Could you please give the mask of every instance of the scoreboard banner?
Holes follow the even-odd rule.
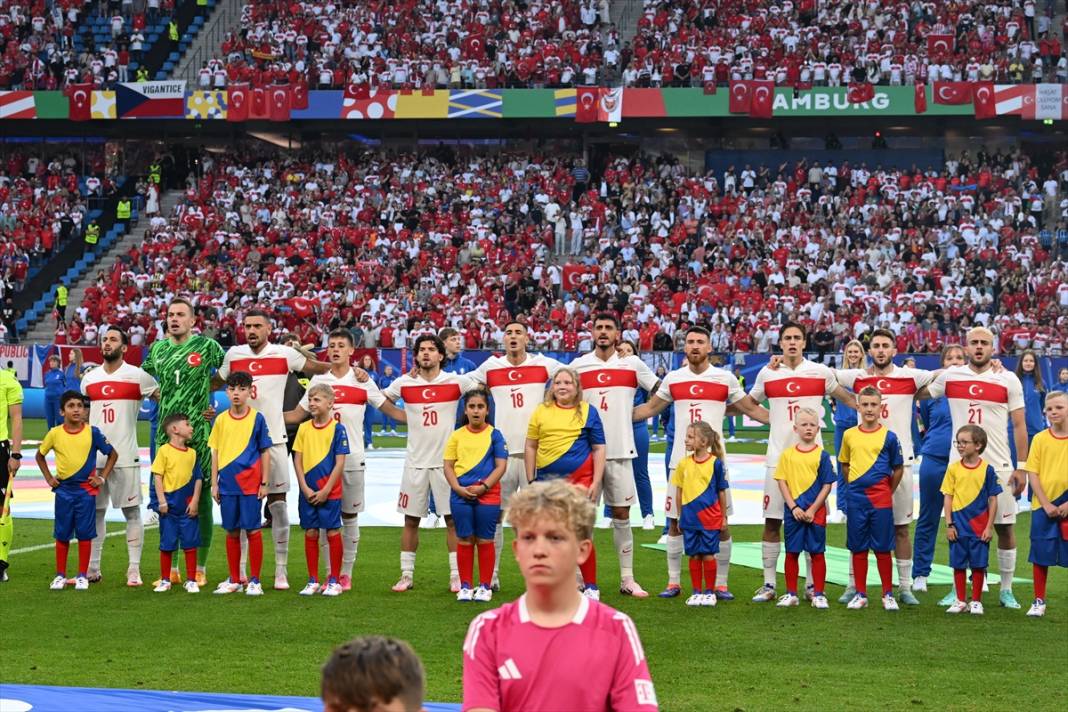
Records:
[[[847,87],[775,88],[770,107],[771,118],[969,116],[979,119],[1013,115],[1023,120],[1068,120],[1068,89],[1062,84],[1032,84],[1000,85],[960,82],[954,87],[936,86],[875,86],[869,99],[857,102]],[[592,120],[577,110],[577,89],[388,89],[352,85],[342,90],[307,91],[305,96],[287,90],[286,106],[275,119],[376,121],[414,119],[466,120],[487,119],[554,119],[562,121]],[[204,91],[187,89],[184,82],[123,83],[114,90],[92,90],[90,120],[181,119],[197,121],[243,121],[227,110],[234,106],[228,90]],[[708,92],[706,87],[687,88],[594,88],[606,110],[597,109],[595,121],[612,123],[640,118],[753,118],[751,113],[730,113],[731,90]],[[60,91],[0,91],[0,119],[71,120],[74,98]],[[768,117],[766,104],[759,116]],[[945,103],[950,92],[954,103]],[[248,92],[248,86],[233,91]],[[253,111],[248,118],[259,118]]]

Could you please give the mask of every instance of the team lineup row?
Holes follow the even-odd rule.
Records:
[[[350,363],[353,346],[347,331],[330,335],[326,363],[291,348],[269,343],[271,323],[268,313],[252,309],[243,320],[247,343],[224,352],[214,341],[192,333],[193,306],[179,298],[168,307],[167,338],[154,344],[141,370],[122,361],[125,336],[115,329],[106,333],[102,347],[105,363],[83,379],[83,390],[91,399],[89,419],[115,445],[114,472],[85,474],[88,485],[104,487],[96,503],[98,527],[103,525],[103,507],[140,500],[134,424],[141,396],[159,397],[161,423],[176,412],[189,415],[187,437],[195,462],[212,463],[213,487],[198,487],[196,519],[183,525],[190,537],[195,529],[202,553],[193,584],[206,582],[203,564],[211,539],[211,509],[206,499],[242,478],[256,505],[227,505],[220,499],[232,573],[219,590],[241,591],[239,531],[248,530],[250,564],[261,555],[258,495],[268,499],[276,562],[274,588],[287,588],[288,518],[284,501],[290,486],[284,424],[306,420],[294,444],[295,460],[312,456],[315,465],[295,464],[309,566],[318,559],[319,528],[327,529],[331,563],[326,589],[337,593],[349,587],[359,538],[357,516],[363,507],[363,451],[359,435],[367,402],[408,425],[409,437],[397,508],[405,515],[397,592],[413,587],[419,523],[432,501],[448,525],[450,585],[462,600],[491,598],[504,539],[499,516],[512,493],[535,478],[564,477],[587,485],[590,497],[609,505],[623,595],[648,596],[633,577],[633,538],[628,511],[636,496],[631,461],[636,455],[632,425],[672,405],[675,436],[670,458],[669,516],[676,521],[667,539],[669,584],[662,596],[679,592],[687,506],[709,494],[686,484],[678,469],[693,444],[686,427],[697,420],[710,425],[718,443],[723,416],[741,412],[770,426],[764,504],[764,583],[753,600],[774,601],[782,522],[787,520],[788,575],[795,518],[789,489],[775,480],[780,457],[804,439],[795,420],[803,408],[819,413],[825,396],[856,406],[856,393],[873,386],[879,395],[877,421],[899,446],[901,473],[889,479],[893,522],[889,548],[882,539],[869,542],[889,566],[889,549],[896,551],[900,601],[915,604],[911,540],[913,445],[910,432],[915,399],[933,398],[943,404],[952,433],[968,422],[980,426],[988,441],[982,458],[993,467],[1000,489],[995,524],[1002,605],[1019,607],[1010,588],[1015,565],[1015,503],[1028,475],[1012,462],[1007,438],[1011,418],[1019,462],[1029,461],[1020,379],[992,365],[993,335],[983,328],[970,331],[965,347],[947,350],[944,370],[930,372],[896,366],[893,334],[873,333],[870,368],[834,370],[804,359],[806,330],[792,323],[781,330],[782,356],[760,372],[747,395],[732,374],[709,364],[709,334],[698,327],[685,335],[685,363],[659,381],[639,357],[617,353],[620,329],[614,315],[599,315],[594,322],[595,349],[566,366],[542,355],[526,353],[527,327],[518,321],[505,325],[505,351],[466,376],[441,371],[446,348],[435,336],[420,337],[414,350],[415,368],[381,391]],[[236,373],[249,374],[248,402],[265,424],[253,438],[252,419],[210,447],[209,391]],[[1068,456],[1054,434],[1050,466],[1035,470],[1053,515],[1037,495],[1032,506],[1056,523],[1068,510]],[[727,586],[730,556],[729,493],[727,489],[717,551],[699,555],[718,564],[706,588],[719,600],[732,598]],[[290,371],[311,373],[325,404],[313,405],[312,387],[298,408],[283,413],[282,394]],[[839,501],[851,501],[848,491],[875,463],[846,463],[849,480],[839,484]],[[586,594],[597,599],[596,556],[591,556],[581,571]],[[99,571],[99,555],[87,546],[78,586]],[[1032,542],[1032,563],[1063,566],[1068,555],[1059,542],[1040,563]],[[139,584],[140,535],[131,540],[129,583]],[[924,455],[922,469],[961,460],[960,453],[946,451],[941,458]],[[463,397],[481,386],[490,397],[467,397],[465,428],[455,429]],[[137,506],[126,506],[128,534],[140,526]],[[173,441],[178,423],[160,429],[159,444]],[[472,561],[477,550],[481,578],[472,592]],[[633,406],[637,388],[651,392],[648,404]],[[89,537],[93,503],[89,503],[80,532]],[[492,400],[495,426],[487,428],[483,412]],[[318,572],[309,568],[311,592],[319,589]],[[696,480],[715,486],[706,465]],[[229,418],[243,423],[241,407],[215,421]],[[869,498],[882,519],[883,502]],[[256,575],[249,590],[261,591]]]

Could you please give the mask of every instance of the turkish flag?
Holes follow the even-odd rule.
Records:
[[[243,122],[248,120],[251,98],[251,92],[249,84],[231,84],[228,89],[227,120],[231,122]]]
[[[291,105],[293,109],[302,110],[308,108],[309,104],[308,86],[306,80],[301,79],[291,86]]]
[[[927,110],[926,85],[918,83],[914,85],[914,111],[918,114],[924,114]]]
[[[940,55],[948,55],[953,53],[955,49],[955,34],[929,34],[927,37],[927,51],[929,57],[934,57]]]
[[[717,86],[715,81],[705,81],[703,85],[704,89],[704,94],[708,95],[712,95],[716,93]]]
[[[485,40],[483,36],[479,35],[469,35],[464,42],[464,53],[467,58],[472,59],[481,59],[485,57]]]
[[[563,266],[562,273],[562,289],[565,291],[575,291],[581,287],[581,276],[587,272],[585,265],[568,263]]]
[[[972,89],[974,110],[975,119],[988,119],[996,117],[995,89],[993,81],[975,82]]]
[[[875,92],[872,84],[865,82],[854,82],[849,84],[847,92],[847,97],[850,104],[856,104],[870,101],[874,96]]]
[[[269,89],[270,100],[269,109],[269,120],[276,122],[281,122],[290,120],[291,108],[291,94],[289,84],[283,85],[272,85]]]
[[[958,105],[967,104],[972,102],[972,87],[970,83],[962,81],[960,82],[933,82],[933,89],[934,101],[936,104],[951,105]]]
[[[358,84],[352,84],[346,85],[345,90],[344,99],[363,100],[370,98],[371,93],[369,85],[365,83]]]
[[[252,89],[251,93],[252,99],[251,106],[249,114],[249,118],[256,119],[260,119],[267,118],[268,114],[267,98],[266,89],[257,87]]]
[[[68,89],[69,111],[69,119],[72,121],[86,121],[91,119],[91,102],[93,86],[90,82],[83,84],[76,84],[70,85]]]
[[[770,80],[753,80],[749,83],[751,96],[750,105],[749,116],[754,118],[771,119],[773,114],[774,82]]]
[[[320,304],[318,299],[310,299],[298,296],[286,300],[285,302],[299,318],[306,318],[313,315]]]
[[[575,121],[579,123],[591,123],[597,121],[600,95],[599,89],[595,87],[581,87],[577,89],[576,98],[576,108]]]
[[[729,86],[730,93],[729,100],[729,113],[749,113],[751,102],[751,90],[749,82],[742,80],[731,80]]]

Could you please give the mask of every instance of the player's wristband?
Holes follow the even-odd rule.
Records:
[[[947,529],[952,528],[956,528],[954,523],[949,523],[945,526],[947,526]]]
[[[14,452],[9,454],[9,459],[21,460],[23,456],[21,452]]]

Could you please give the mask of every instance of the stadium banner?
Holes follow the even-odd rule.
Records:
[[[25,381],[31,379],[31,348],[25,345],[11,344],[0,344],[0,368],[11,369],[19,381]]]
[[[157,81],[117,84],[115,92],[116,100],[116,113],[119,118],[169,118],[184,117],[186,108],[186,83],[183,79],[174,81]]]
[[[344,90],[308,91],[306,108],[291,107],[291,120],[491,119],[577,119],[580,89],[390,89],[349,87]],[[917,116],[975,116],[973,102],[938,103],[933,85],[909,86],[875,86],[873,95],[866,101],[850,103],[848,87],[776,88],[771,107],[771,118],[801,118],[851,116],[894,117]],[[233,100],[242,89],[207,91],[175,89],[184,82],[119,83],[114,90],[92,90],[86,119],[181,118],[189,120],[246,120],[241,103]],[[730,112],[730,91],[708,93],[704,87],[687,88],[653,88],[595,89],[597,101],[595,121],[616,121],[629,118],[750,117],[748,112]],[[1068,93],[1061,84],[994,85],[994,116],[1017,116],[1024,120],[1068,120]],[[0,92],[0,119],[73,119],[69,98],[61,91],[10,92]],[[268,119],[266,96],[260,111],[250,110],[246,119]]]
[[[69,687],[11,684],[5,682],[0,707],[4,710],[78,710],[82,712],[108,712],[121,709],[127,712],[154,712],[160,710],[170,710],[174,712],[235,712],[239,710],[265,712],[319,712],[324,708],[320,697],[311,697],[192,692]],[[460,704],[427,703],[422,706],[428,712],[460,712]]]

